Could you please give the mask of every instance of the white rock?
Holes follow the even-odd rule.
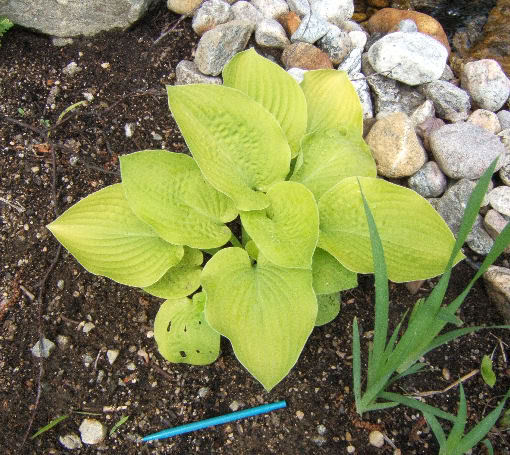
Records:
[[[57,338],[57,344],[60,349],[65,349],[69,346],[70,342],[70,338],[67,336],[62,335],[58,335]]]
[[[263,47],[282,48],[290,44],[290,42],[282,25],[277,21],[273,19],[264,19],[258,23],[255,32],[255,39],[257,44]]]
[[[202,0],[167,0],[167,8],[172,11],[178,14],[187,15],[191,15],[195,9],[197,9],[201,3]]]
[[[409,187],[425,198],[438,197],[443,194],[447,186],[447,180],[445,176],[441,171],[438,165],[433,161],[429,161],[416,173],[408,179],[408,183]]]
[[[371,46],[368,52],[368,57],[371,65],[377,72],[386,73],[388,77],[395,79],[412,86],[434,81],[439,79],[443,72],[448,55],[446,48],[436,40],[428,35],[417,32],[396,32],[385,35]]]
[[[243,20],[249,22],[255,28],[256,24],[264,19],[264,15],[256,8],[250,3],[246,1],[239,1],[232,5],[231,10],[234,16],[234,20]]]
[[[220,25],[204,34],[201,38],[198,44],[195,56],[195,62],[200,72],[207,75],[215,76],[219,75],[228,61],[236,54],[244,49],[251,35],[253,28],[250,24],[244,21],[235,20]]]
[[[453,71],[448,64],[447,64],[441,76],[440,80],[444,80],[450,82],[455,79],[455,75],[454,75]]]
[[[490,205],[493,208],[501,214],[508,216],[510,216],[510,186],[499,186],[495,188],[490,192],[488,196]]]
[[[83,325],[82,330],[83,332],[87,334],[96,327],[95,326],[92,322],[87,322]]]
[[[305,70],[300,68],[291,68],[286,72],[290,75],[299,83],[297,84],[301,83],[304,77],[304,74],[309,70]]]
[[[306,42],[310,44],[313,44],[328,33],[329,27],[327,22],[319,16],[314,14],[311,14],[303,17],[296,31],[291,35],[291,43],[300,42]]]
[[[435,116],[435,110],[433,102],[427,99],[424,103],[414,110],[410,117],[413,122],[416,126]]]
[[[424,84],[421,88],[425,96],[434,103],[435,111],[440,118],[453,122],[465,120],[468,118],[468,112],[471,106],[468,93],[449,82],[441,80],[437,80],[430,83]]]
[[[82,443],[79,436],[75,433],[70,433],[59,437],[59,441],[66,449],[70,450],[79,449],[83,447]]]
[[[502,130],[509,129],[510,129],[510,111],[506,110],[502,110],[497,113],[497,114],[500,124]]]
[[[498,134],[501,130],[501,126],[497,115],[490,111],[482,109],[477,109],[468,117],[467,122],[472,123],[481,127],[494,134]]]
[[[362,73],[352,73],[349,77],[356,91],[361,103],[363,112],[363,119],[373,118],[374,116],[372,100],[369,86],[366,79]]]
[[[499,110],[509,98],[510,92],[510,81],[506,76],[498,62],[490,59],[485,59],[467,63],[462,67],[461,74],[461,85],[470,95],[477,106],[483,109],[495,112]]]
[[[362,55],[362,72],[368,77],[367,81],[372,91],[374,102],[374,109],[376,113],[385,112],[404,112],[409,115],[425,101],[424,95],[414,88],[395,80],[376,73],[368,61],[368,52]]]
[[[359,49],[363,51],[367,42],[367,33],[363,31],[349,31],[348,34],[351,41],[352,46]]]
[[[81,71],[82,69],[76,62],[72,61],[62,70],[63,73],[69,76],[71,76]]]
[[[481,255],[487,255],[494,244],[494,240],[484,228],[483,225],[483,218],[479,215],[477,215],[471,231],[467,238],[467,243],[470,248],[477,253]]]
[[[106,354],[108,361],[112,366],[114,362],[115,362],[119,355],[119,350],[115,349],[109,349]]]
[[[376,162],[378,174],[387,177],[394,178],[407,177],[416,173],[424,164],[426,160],[426,153],[417,137],[414,129],[414,125],[407,115],[401,112],[396,112],[389,114],[374,124],[366,137],[366,141],[370,148]]]
[[[348,55],[351,50],[352,46],[351,40],[348,34],[336,26],[330,24],[326,34],[317,42],[317,46],[323,51],[327,53],[334,65],[340,64]]]
[[[478,126],[467,122],[458,123],[445,125],[435,130],[430,134],[429,141],[430,147],[436,161],[443,172],[450,177],[456,180],[466,178],[471,180],[480,178],[495,158],[505,154],[505,148],[497,136]],[[498,163],[496,170],[501,167],[503,163]]]
[[[335,25],[340,25],[345,21],[351,19],[354,11],[354,7],[353,0],[313,0],[311,3],[312,12],[322,17],[327,21]]]
[[[384,437],[382,433],[376,430],[370,432],[369,437],[369,443],[373,446],[374,446],[378,448],[384,447],[383,446],[385,442]]]
[[[347,56],[339,65],[337,69],[345,72],[349,75],[357,74],[361,72],[361,63],[362,59],[361,50],[358,48],[353,48]]]
[[[194,62],[185,60],[182,60],[177,64],[175,72],[176,74],[176,85],[195,84],[222,84],[222,79],[219,77],[207,76],[201,73]]]
[[[277,19],[281,15],[286,13],[289,11],[289,7],[286,1],[282,0],[251,0],[251,3],[267,18]]]
[[[44,358],[48,358],[51,352],[56,346],[53,342],[46,338],[42,338],[42,339],[38,340],[36,344],[31,348],[32,355],[38,358],[42,357]]]
[[[309,0],[287,0],[288,5],[291,11],[295,12],[298,16],[302,17],[307,15],[311,12],[310,8],[310,4]]]
[[[207,31],[212,29],[218,25],[229,21],[233,15],[230,5],[226,2],[222,0],[208,0],[203,3],[194,15],[192,25],[193,30],[200,36]]]
[[[83,420],[79,428],[81,436],[81,440],[86,444],[93,445],[98,444],[103,441],[106,436],[107,430],[105,426],[102,423],[95,419],[90,419],[88,418]]]

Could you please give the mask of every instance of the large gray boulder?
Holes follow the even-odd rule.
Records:
[[[142,17],[155,0],[47,0],[0,0],[0,16],[6,16],[14,23],[48,35],[60,37],[70,37],[82,35],[91,36],[103,31],[119,28],[123,29],[128,27]]]

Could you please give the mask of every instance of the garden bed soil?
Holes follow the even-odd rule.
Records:
[[[55,47],[48,38],[17,27],[5,34],[0,49],[0,238],[0,454],[67,454],[58,437],[75,431],[85,417],[97,418],[110,429],[123,415],[130,418],[99,446],[85,446],[71,453],[146,454],[343,454],[352,445],[359,454],[395,453],[393,447],[374,448],[367,441],[371,429],[382,431],[403,454],[437,454],[437,443],[418,412],[403,407],[358,416],[354,408],[351,365],[352,322],[355,315],[362,324],[364,357],[373,326],[373,278],[362,275],[359,288],[343,293],[341,314],[332,323],[314,330],[294,370],[268,394],[240,365],[225,339],[219,361],[202,367],[166,363],[158,353],[150,330],[161,300],[87,272],[63,249],[44,226],[81,198],[105,186],[119,181],[118,156],[139,150],[161,148],[185,152],[186,147],[169,112],[163,85],[174,83],[176,64],[183,59],[191,59],[197,42],[188,18],[154,45],[163,32],[180,18],[161,7],[129,31],[108,33],[92,38],[77,39],[66,47]],[[483,354],[494,354],[494,367],[498,380],[491,390],[477,374],[465,382],[470,427],[493,409],[510,384],[508,332],[490,329],[465,337],[427,355],[426,371],[400,383],[399,392],[440,390],[479,367]],[[139,443],[139,437],[165,428],[230,412],[232,402],[248,407],[286,399],[288,407],[266,415],[153,443]],[[502,324],[480,281],[474,288],[458,314],[467,325]],[[391,324],[392,328],[420,296],[428,294],[435,280],[430,280],[413,297],[403,285],[391,284]],[[455,267],[448,295],[450,301],[463,289],[475,272],[464,262]],[[458,387],[429,397],[427,402],[452,412],[457,411]],[[41,335],[61,344],[41,363],[30,351]],[[498,454],[509,454],[509,434],[493,430],[489,436]],[[62,414],[70,417],[33,440],[24,437]],[[83,92],[95,97],[88,105],[75,109],[56,127],[58,115],[69,106],[84,99]],[[61,71],[73,60],[81,70],[70,77]],[[121,353],[112,366],[105,355],[109,348]],[[86,321],[95,325],[89,333],[82,331]],[[45,138],[44,123],[55,128]],[[502,354],[498,338],[504,342],[507,358]],[[127,123],[133,134],[126,136]],[[485,453],[479,447],[472,453]]]

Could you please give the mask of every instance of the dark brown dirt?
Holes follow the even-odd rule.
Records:
[[[329,325],[315,329],[295,369],[269,394],[238,364],[228,343],[223,341],[221,359],[207,367],[168,364],[158,354],[150,331],[160,300],[86,272],[65,250],[57,257],[58,244],[44,227],[59,213],[93,191],[118,181],[118,155],[149,148],[186,149],[168,110],[164,85],[173,83],[175,66],[182,58],[191,58],[197,40],[187,19],[156,45],[151,44],[178,18],[162,7],[130,31],[104,34],[90,39],[78,39],[63,48],[54,47],[49,39],[16,27],[4,36],[0,50],[0,259],[0,454],[62,454],[68,452],[59,442],[58,437],[77,430],[87,411],[110,428],[125,414],[130,419],[100,446],[86,446],[72,453],[145,454],[344,454],[350,444],[361,454],[395,453],[389,443],[379,450],[368,445],[369,430],[378,429],[389,437],[402,454],[437,454],[436,442],[417,412],[403,408],[371,413],[360,418],[354,411],[351,369],[352,319],[357,316],[366,332],[373,328],[373,279],[361,276],[359,288],[344,293],[341,315]],[[498,384],[491,390],[477,374],[465,383],[471,427],[492,409],[510,385],[509,334],[501,330],[487,330],[464,338],[426,356],[427,370],[401,383],[398,390],[407,392],[438,390],[479,367],[482,356],[493,352]],[[146,445],[136,441],[139,437],[164,428],[229,412],[234,400],[246,407],[286,399],[289,407],[267,415]],[[502,324],[480,284],[474,288],[459,314],[466,324]],[[67,336],[67,346],[59,346],[42,362],[43,372],[38,402],[40,363],[29,351],[39,338],[39,330],[52,341]],[[393,326],[416,299],[401,285],[391,285]],[[450,300],[460,292],[474,273],[467,264],[456,267],[448,295]],[[427,402],[456,413],[458,393],[458,388],[427,398]],[[30,434],[62,414],[71,416],[52,429],[20,446],[34,416]],[[84,99],[84,92],[94,95],[93,101],[69,114],[68,119],[55,127],[59,114],[70,105]],[[494,431],[489,436],[499,454],[509,454],[508,434]],[[70,77],[61,70],[74,60],[82,70]],[[120,356],[112,366],[106,359],[106,349],[119,349]],[[48,139],[40,119],[54,126]],[[87,334],[83,333],[83,323],[90,321],[96,326]],[[503,356],[496,337],[503,339],[507,357]],[[132,124],[133,136],[126,138],[125,125]],[[447,381],[442,376],[443,367],[448,369],[452,378]],[[432,283],[426,283],[419,295],[429,293]],[[60,90],[53,100],[48,98],[56,86]],[[365,349],[371,335],[367,332],[363,338]],[[202,398],[198,391],[205,387],[209,392]],[[325,434],[319,434],[318,425],[325,425]],[[105,406],[122,409],[107,412]]]

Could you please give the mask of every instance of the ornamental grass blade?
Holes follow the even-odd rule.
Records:
[[[353,377],[353,390],[355,399],[356,409],[360,416],[364,412],[361,406],[362,402],[361,391],[361,358],[360,339],[357,318],[355,317],[353,321],[353,330],[352,353],[353,361],[352,365]]]

